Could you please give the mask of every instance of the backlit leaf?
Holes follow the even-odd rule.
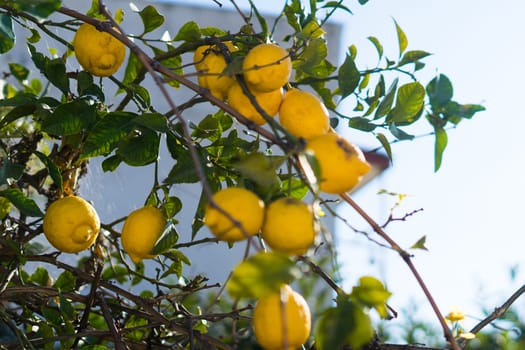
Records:
[[[377,133],[376,138],[379,140],[385,151],[386,152],[389,159],[391,161],[393,160],[391,146],[388,140],[385,135],[381,133]]]
[[[156,255],[161,254],[171,249],[178,241],[179,235],[174,225],[168,224],[160,238],[155,244],[152,249],[151,254]]]
[[[398,39],[399,57],[401,57],[408,45],[408,40],[404,32],[398,23],[394,20],[395,25]]]
[[[26,196],[23,192],[18,189],[14,188],[10,188],[2,191],[0,191],[0,196],[6,198],[23,214],[28,216],[37,217],[43,217],[44,215],[36,203],[31,199]]]
[[[432,54],[429,53],[424,51],[418,50],[414,50],[416,51],[408,51],[404,53],[399,63],[398,64],[399,67],[410,63],[414,63]]]
[[[5,53],[12,49],[15,43],[15,38],[16,40],[15,34],[13,28],[12,17],[7,14],[2,13],[0,16],[0,53]]]
[[[448,142],[448,137],[446,132],[444,128],[440,126],[435,126],[434,131],[435,129],[435,158],[434,171],[438,171],[441,166],[442,162],[443,154]]]
[[[201,32],[199,26],[196,22],[192,21],[189,21],[182,25],[178,32],[175,36],[174,41],[180,41],[193,42],[199,40],[201,36]]]
[[[373,36],[369,36],[368,39],[374,46],[375,47],[379,57],[379,59],[381,59],[383,55],[384,50],[382,45],[379,40],[375,37]]]
[[[228,293],[234,298],[259,298],[272,292],[277,292],[282,285],[289,283],[300,274],[295,264],[288,255],[276,252],[260,252],[245,260],[235,267],[232,273],[231,277],[226,286]]]
[[[164,22],[164,16],[159,13],[155,7],[151,5],[147,5],[147,6],[138,12],[143,22],[144,26],[144,30],[142,35],[150,32],[160,27]]]
[[[415,243],[409,248],[414,249],[419,249],[428,251],[428,249],[425,244],[426,244],[426,235],[422,237]]]
[[[33,153],[39,158],[49,171],[49,175],[59,190],[62,191],[62,177],[60,171],[56,165],[55,165],[51,159],[44,154],[38,151],[34,151]]]
[[[416,120],[418,115],[422,110],[426,93],[424,87],[418,82],[414,82],[403,85],[399,88],[395,106],[389,113],[387,118],[387,122],[392,123],[410,123]]]
[[[390,112],[394,101],[398,82],[398,78],[396,78],[392,83],[389,88],[388,91],[384,97],[379,104],[376,111],[374,119],[378,119],[384,116]]]

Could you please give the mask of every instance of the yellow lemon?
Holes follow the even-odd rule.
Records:
[[[125,221],[122,229],[121,238],[124,251],[128,254],[134,263],[138,263],[144,259],[154,258],[155,256],[150,253],[163,232],[167,221],[160,209],[150,206],[146,206],[131,212]]]
[[[305,300],[300,294],[296,292],[288,285],[284,285],[279,292],[272,293],[259,299],[253,311],[253,325],[256,338],[259,344],[266,350],[294,350],[299,348],[308,339],[311,328],[311,312]]]
[[[232,77],[222,74],[227,66],[226,60],[223,54],[216,45],[205,45],[197,48],[194,55],[194,61],[196,69],[199,71],[198,82],[200,86],[210,90],[211,94],[222,100],[226,99],[230,86],[234,83],[235,79]],[[237,48],[230,42],[223,42],[230,52],[237,51]]]
[[[222,213],[217,209],[209,205],[205,208],[204,223],[217,238],[224,241],[231,242],[240,241],[256,234],[260,229],[262,225],[264,217],[264,202],[255,194],[247,189],[231,187],[219,191],[214,194],[212,199],[219,207],[231,216],[237,223],[232,222],[230,218]]]
[[[291,76],[292,66],[290,55],[286,50],[275,44],[266,43],[255,46],[247,53],[242,66],[244,79],[249,86],[254,90],[265,92],[273,91],[280,88],[287,83]]]
[[[315,137],[309,140],[306,144],[306,151],[314,156],[318,163],[320,171],[319,187],[321,191],[334,194],[337,194],[349,191],[357,185],[361,179],[371,168],[360,149],[336,133],[327,133],[327,134]]]
[[[314,241],[316,233],[316,229],[313,210],[311,206],[295,198],[281,198],[268,205],[266,209],[264,222],[261,230],[262,236],[266,243],[274,250],[283,252],[294,255],[299,255],[304,254]]]
[[[69,196],[57,200],[50,204],[46,211],[43,221],[43,228],[44,234],[49,242],[57,249],[63,252],[70,253],[77,253],[90,247],[96,240],[100,230],[100,221],[97,213],[93,206],[81,197],[73,196]]]
[[[78,29],[74,37],[73,44],[76,56],[78,61],[83,68],[94,75],[103,77],[112,75],[117,71],[123,62],[125,57],[125,45],[108,33],[99,31],[92,24],[84,23]]]
[[[248,96],[244,94],[244,91],[239,83],[235,82],[230,88],[228,94],[228,102],[231,106],[248,119],[260,125],[267,123],[263,116],[255,107],[251,102]],[[249,89],[251,93],[264,112],[270,117],[274,117],[278,113],[283,96],[283,91],[281,87],[279,89],[268,92],[260,92],[255,90]]]
[[[329,114],[323,102],[314,95],[308,92],[297,89],[291,89],[285,94],[279,110],[279,118],[281,125],[289,131],[294,136],[307,139],[327,133],[330,127]]]

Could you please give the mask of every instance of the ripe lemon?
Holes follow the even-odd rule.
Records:
[[[225,75],[221,75],[227,66],[226,60],[219,48],[215,45],[205,45],[197,48],[194,55],[194,61],[196,69],[199,71],[198,82],[200,86],[210,90],[211,94],[222,100],[226,99],[230,86],[234,83],[235,79],[232,77]],[[231,42],[224,42],[230,53],[238,50]]]
[[[230,187],[219,191],[214,194],[212,200],[242,226],[242,229],[235,224],[232,220],[218,210],[209,205],[205,209],[204,223],[218,239],[229,242],[233,242],[242,240],[256,234],[260,229],[262,225],[264,217],[264,202],[256,195],[251,191],[241,188]]]
[[[316,230],[313,210],[309,205],[295,198],[280,198],[273,202],[266,208],[265,217],[261,232],[264,240],[273,250],[279,251],[294,255],[299,255],[304,254],[313,243],[315,238]]]
[[[70,253],[77,253],[90,247],[96,240],[100,230],[100,221],[97,213],[93,207],[87,201],[80,197],[74,196],[69,196],[57,200],[50,204],[46,211],[43,221],[43,228],[44,234],[49,242],[57,249],[63,252]]]
[[[302,91],[298,89],[291,89],[285,94],[279,110],[279,118],[281,125],[289,131],[292,135],[306,139],[327,133],[330,127],[329,116],[328,111],[322,101],[312,94],[306,91]]]
[[[166,225],[166,219],[160,209],[150,206],[146,206],[131,212],[125,221],[122,229],[121,238],[124,251],[128,254],[134,263],[138,263],[142,260],[156,257],[151,252],[155,244],[162,234]]]
[[[265,124],[266,121],[261,113],[259,113],[248,97],[244,92],[240,84],[236,82],[230,87],[228,94],[228,102],[231,106],[248,119],[259,125]],[[279,89],[268,92],[261,92],[251,89],[249,89],[251,93],[261,108],[265,111],[268,116],[273,117],[278,113],[283,96],[283,92],[282,88],[277,88]]]
[[[280,292],[272,293],[261,298],[257,303],[253,312],[253,325],[256,338],[259,344],[266,350],[294,350],[298,348],[308,339],[311,328],[311,315],[309,307],[303,297],[298,293],[292,290],[291,286],[283,285]]]
[[[249,86],[254,90],[265,92],[273,91],[282,87],[290,79],[292,68],[291,58],[286,50],[275,44],[266,43],[258,45],[250,50],[247,54],[242,65],[244,79]]]
[[[310,139],[306,144],[306,151],[314,155],[320,168],[320,173],[321,177],[319,187],[321,191],[334,194],[337,194],[349,191],[357,185],[361,179],[371,168],[360,149],[336,133],[329,133]]]
[[[87,71],[94,75],[103,77],[112,75],[117,71],[123,62],[125,57],[125,45],[108,33],[99,31],[92,24],[84,23],[78,29],[74,37],[73,44],[76,57],[82,67]]]

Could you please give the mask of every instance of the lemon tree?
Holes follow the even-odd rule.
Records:
[[[460,103],[454,98],[452,82],[444,73],[424,82],[419,78],[429,52],[409,48],[407,36],[396,21],[387,46],[371,35],[368,39],[378,58],[362,65],[357,58],[360,48],[350,44],[341,62],[332,61],[328,52],[328,30],[336,13],[347,16],[367,1],[349,4],[342,1],[285,1],[281,13],[273,19],[264,16],[254,1],[248,1],[249,11],[236,6],[238,22],[215,28],[197,18],[181,23],[174,7],[140,2],[122,10],[116,2],[97,0],[82,2],[53,0],[29,1],[0,1],[0,54],[16,61],[4,62],[0,103],[0,298],[0,347],[32,349],[274,349],[337,349],[382,348],[385,339],[376,334],[378,318],[390,319],[392,311],[388,304],[391,293],[378,278],[355,270],[356,284],[339,278],[332,225],[336,219],[344,224],[342,235],[360,233],[366,244],[375,244],[399,255],[427,298],[443,331],[441,341],[458,350],[457,330],[450,329],[412,259],[416,249],[425,249],[425,237],[406,248],[387,234],[391,220],[380,225],[349,196],[370,176],[374,157],[393,158],[395,143],[416,138],[412,131],[427,127],[434,142],[434,170],[440,169],[448,139],[447,130],[483,110],[482,105]],[[84,191],[105,183],[104,172],[149,174],[140,189],[129,185],[127,176],[121,177],[126,196],[114,208],[103,189],[90,198],[83,198]],[[336,203],[346,203],[371,226],[370,232],[358,230],[345,214],[339,214]],[[235,262],[225,281],[209,274],[209,268]],[[356,141],[358,137],[377,148],[364,153]],[[221,250],[221,259],[206,257],[211,246]],[[136,202],[129,195],[145,189],[148,194]],[[204,252],[206,259],[189,259],[194,251]],[[386,52],[392,41],[397,45],[396,53]],[[227,10],[217,8],[217,19]]]

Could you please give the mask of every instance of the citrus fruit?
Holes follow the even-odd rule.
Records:
[[[279,292],[271,293],[258,300],[253,312],[253,325],[256,338],[259,344],[266,350],[293,350],[299,348],[308,339],[311,328],[311,315],[310,310],[305,300],[300,294],[296,292],[288,285],[284,285]]]
[[[216,205],[229,214],[231,218],[225,215],[217,209],[209,205],[205,208],[204,223],[217,238],[224,241],[231,242],[239,241],[254,235],[259,231],[262,225],[264,217],[264,203],[257,195],[250,191],[242,188],[230,187],[221,190],[215,193],[212,198]],[[237,224],[230,219],[232,218],[237,221]]]
[[[275,44],[266,43],[257,45],[248,52],[243,62],[242,68],[245,81],[253,90],[264,92],[272,91],[282,87],[290,79],[292,68],[291,60],[289,54],[286,50]]]
[[[100,230],[100,221],[97,213],[93,206],[81,197],[75,196],[67,196],[51,203],[47,209],[43,221],[43,228],[44,234],[49,242],[57,249],[63,252],[70,253],[76,253],[88,248],[95,242]]]
[[[282,126],[289,131],[292,135],[306,139],[327,133],[330,127],[329,116],[328,111],[322,101],[312,94],[308,92],[297,89],[291,89],[285,94],[279,110],[279,119]]]
[[[156,257],[151,252],[155,244],[162,234],[167,222],[161,210],[152,206],[145,206],[131,212],[126,219],[123,226],[121,234],[121,238],[124,251],[128,254],[134,263],[138,263],[144,259],[148,259]]]
[[[234,83],[235,79],[232,77],[225,75],[221,75],[227,66],[226,60],[219,48],[215,45],[204,45],[197,48],[194,55],[194,61],[196,69],[199,71],[198,82],[200,86],[210,90],[211,94],[222,100],[226,99],[230,86]],[[223,42],[230,52],[238,51],[232,42]]]
[[[125,45],[108,33],[97,30],[92,24],[84,23],[78,29],[74,37],[73,44],[76,57],[81,66],[87,71],[94,75],[103,77],[112,75],[117,71],[123,62],[125,57]]]
[[[251,102],[249,98],[244,92],[240,84],[236,82],[230,87],[228,94],[228,102],[231,106],[248,119],[259,125],[267,123],[263,116],[255,107]],[[283,92],[282,88],[268,92],[260,92],[249,88],[249,90],[259,105],[266,113],[269,117],[273,117],[278,113],[283,96]]]
[[[319,187],[321,191],[334,194],[337,194],[349,191],[357,185],[361,179],[371,168],[360,149],[336,133],[329,133],[309,139],[306,145],[306,151],[314,156],[320,168],[320,172]]]
[[[314,241],[316,232],[313,209],[309,205],[295,198],[280,198],[268,205],[265,212],[265,219],[261,230],[262,236],[266,243],[274,250],[283,252],[294,255],[299,255],[304,254]]]

